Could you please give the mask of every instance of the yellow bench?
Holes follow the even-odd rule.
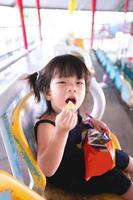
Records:
[[[78,194],[73,194],[67,193],[64,191],[58,188],[52,187],[54,186],[48,186],[45,190],[46,183],[46,179],[39,167],[36,160],[35,151],[33,154],[35,143],[35,139],[33,134],[32,136],[33,128],[33,122],[35,119],[37,115],[35,114],[42,114],[38,111],[42,109],[42,105],[36,103],[32,94],[33,93],[31,93],[22,98],[22,99],[17,105],[12,115],[11,126],[11,133],[13,137],[14,138],[18,149],[21,154],[26,162],[33,179],[33,185],[32,189],[36,191],[38,193],[42,195],[44,191],[46,199],[55,200],[73,200],[77,199],[82,200],[122,200],[122,198],[116,195],[110,194],[105,194],[89,196],[81,196]],[[120,148],[119,142],[114,134],[112,134],[112,138],[116,147]],[[31,128],[32,125],[32,130]]]

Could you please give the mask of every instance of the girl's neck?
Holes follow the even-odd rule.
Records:
[[[53,113],[53,112],[50,114],[47,113],[42,116],[41,119],[47,119],[52,121],[56,121],[55,120],[57,113]]]

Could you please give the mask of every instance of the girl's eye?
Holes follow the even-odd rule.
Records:
[[[67,82],[63,81],[59,81],[56,83],[61,84],[65,84]]]
[[[81,81],[77,81],[78,86],[79,85],[83,85],[83,82]]]

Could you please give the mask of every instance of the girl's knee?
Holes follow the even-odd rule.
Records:
[[[129,157],[129,161],[128,165],[125,169],[126,172],[133,173],[133,159],[130,155]]]

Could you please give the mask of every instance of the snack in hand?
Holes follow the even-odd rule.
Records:
[[[69,101],[66,106],[68,108],[66,109],[70,109],[69,110],[74,108],[74,103],[73,105],[72,101]]]

